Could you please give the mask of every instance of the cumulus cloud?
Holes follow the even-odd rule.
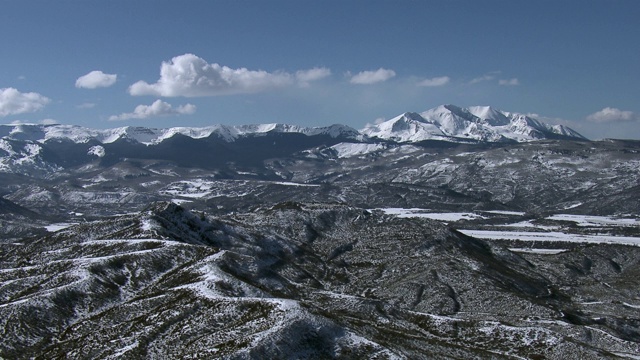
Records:
[[[118,115],[114,115],[109,118],[110,121],[133,119],[144,119],[152,117],[185,114],[193,114],[196,110],[196,106],[191,104],[182,105],[175,108],[170,104],[160,100],[157,100],[150,105],[139,105],[130,113],[125,113]]]
[[[587,116],[586,118],[588,121],[600,123],[620,122],[635,121],[640,121],[640,116],[636,114],[631,111],[623,111],[616,108],[606,107],[599,111]]]
[[[417,83],[417,86],[428,87],[435,87],[442,86],[450,82],[450,78],[447,76],[443,76],[439,77],[435,77],[430,79],[425,79]]]
[[[284,72],[269,72],[261,70],[251,70],[244,68],[234,69],[214,63],[209,64],[203,59],[191,53],[174,57],[171,61],[161,63],[160,77],[157,82],[150,84],[144,81],[138,81],[129,87],[129,93],[134,96],[149,95],[168,97],[182,96],[187,97],[213,96],[261,92],[269,89],[282,87],[294,84],[297,76]],[[324,70],[311,70],[300,72],[301,77],[316,78],[323,75]]]
[[[0,116],[5,116],[24,113],[34,112],[40,110],[51,101],[49,98],[35,92],[23,93],[14,88],[2,88],[0,91]]]
[[[510,79],[503,79],[499,80],[499,85],[506,86],[515,86],[519,85],[519,80],[516,78],[512,78]]]
[[[351,77],[350,83],[354,84],[367,85],[386,81],[392,78],[396,75],[395,71],[389,69],[379,68],[378,70],[372,71],[363,71]]]
[[[102,88],[111,86],[116,83],[117,78],[117,74],[106,74],[101,71],[92,71],[87,74],[82,76],[77,79],[75,84],[76,88],[82,88],[91,89]]]

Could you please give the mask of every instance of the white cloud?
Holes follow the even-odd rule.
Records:
[[[519,80],[516,78],[512,78],[510,79],[503,79],[499,80],[499,85],[506,86],[515,86],[519,85]]]
[[[444,76],[440,77],[436,77],[429,79],[425,79],[417,83],[417,86],[428,87],[433,87],[442,86],[450,82],[450,78],[447,76]]]
[[[174,108],[170,104],[160,100],[157,100],[150,105],[139,105],[130,113],[125,113],[118,115],[114,115],[109,118],[110,121],[133,119],[144,119],[152,117],[185,114],[193,114],[196,110],[196,106],[191,104],[184,105]]]
[[[106,74],[101,71],[92,71],[87,74],[80,77],[76,80],[75,86],[78,88],[94,89],[99,88],[112,86],[116,82],[117,78],[117,74]]]
[[[40,121],[41,124],[46,125],[50,125],[59,124],[59,122],[53,119],[48,118]]]
[[[363,71],[351,77],[350,83],[355,84],[367,85],[386,81],[392,78],[396,75],[395,71],[388,69],[381,68],[374,71]]]
[[[599,111],[589,115],[586,118],[588,121],[600,123],[618,122],[635,121],[640,121],[640,116],[636,114],[631,111],[623,111],[616,108],[606,107]]]
[[[243,68],[234,69],[214,63],[210,64],[203,59],[193,54],[184,54],[173,58],[170,62],[163,62],[161,66],[160,77],[156,83],[150,84],[144,81],[138,81],[129,87],[129,93],[134,96],[147,95],[170,97],[182,96],[186,97],[213,96],[261,92],[269,89],[287,86],[295,83],[295,76],[285,72],[277,72],[271,73],[261,70],[254,71]],[[302,72],[301,76],[313,76],[313,68],[310,73]],[[317,72],[315,76],[320,76]]]
[[[316,67],[308,70],[303,70],[297,71],[295,75],[297,80],[303,83],[307,83],[313,81],[319,80],[323,78],[327,77],[331,75],[331,70],[324,67],[320,68]]]
[[[22,93],[14,88],[2,88],[0,91],[0,116],[4,116],[25,113],[38,111],[51,101],[50,99],[40,94],[32,92],[26,93]]]

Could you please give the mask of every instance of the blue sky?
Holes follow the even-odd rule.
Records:
[[[425,1],[310,1],[141,1],[60,1],[0,0],[0,32],[3,36],[0,64],[0,123],[25,122],[54,122],[104,128],[131,125],[158,127],[279,122],[318,127],[339,122],[356,128],[409,111],[419,112],[445,103],[464,106],[489,105],[507,111],[536,114],[548,122],[568,125],[590,138],[640,138],[640,0],[578,1]]]

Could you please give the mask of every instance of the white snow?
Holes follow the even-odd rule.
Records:
[[[272,124],[244,125],[239,126],[215,125],[204,127],[183,127],[161,128],[134,127],[130,126],[108,129],[94,129],[73,125],[40,125],[36,124],[28,125],[28,129],[23,125],[6,125],[13,126],[11,130],[6,132],[6,137],[12,139],[27,139],[31,141],[43,143],[51,139],[67,139],[77,143],[86,143],[94,139],[103,144],[111,143],[121,139],[129,139],[146,145],[157,144],[178,134],[197,139],[207,137],[216,134],[225,141],[232,142],[240,135],[257,134],[263,134],[269,132],[301,133],[307,135],[328,135],[334,138],[343,135],[355,138],[361,135],[355,130],[343,125],[333,125],[326,127],[306,127],[274,123]]]
[[[193,201],[191,200],[181,199],[173,198],[175,199],[171,199],[171,202],[175,203],[176,205],[180,205],[184,203],[188,203]]]
[[[105,156],[105,151],[104,147],[99,145],[95,145],[95,146],[90,147],[87,152],[90,155],[94,155],[101,158]]]
[[[383,144],[375,144],[353,143],[347,143],[343,142],[332,146],[329,148],[335,150],[338,158],[347,158],[364,155],[370,153],[386,148]]]
[[[214,186],[214,182],[201,179],[194,179],[190,180],[185,180],[172,183],[159,192],[159,193],[189,198],[202,198],[211,194]]]
[[[554,226],[542,225],[534,224],[531,220],[527,220],[525,221],[521,221],[516,223],[495,225],[501,227],[525,228],[533,228],[547,230],[556,230],[560,228],[559,226]]]
[[[640,353],[636,354],[627,353],[621,352],[613,352],[614,355],[624,358],[631,359],[640,359]]]
[[[516,223],[494,225],[499,227],[524,228],[533,228],[545,231],[522,231],[500,230],[479,230],[469,229],[459,230],[464,234],[478,238],[487,239],[533,241],[548,241],[620,244],[640,246],[640,237],[601,235],[570,234],[559,231],[560,227],[533,224],[530,219]],[[427,218],[447,223],[463,220],[470,220],[487,217],[471,212],[459,212],[443,213],[431,212],[427,209],[413,208],[381,208],[380,210],[389,215],[393,215],[403,218]],[[599,216],[575,215],[560,214],[547,217],[547,219],[554,220],[574,221],[582,226],[636,226],[640,225],[638,218],[623,218]],[[559,253],[563,251],[552,249],[525,249],[517,248],[513,251],[542,253],[549,254]],[[524,213],[498,210],[489,210],[481,213],[490,214],[524,215]]]
[[[107,359],[117,359],[119,358],[127,352],[136,348],[139,346],[139,343],[136,339],[136,341],[117,350],[114,354],[107,357]]]
[[[430,213],[428,209],[410,208],[412,209],[396,208],[384,208],[380,209],[386,214],[393,215],[403,218],[425,218],[447,222],[453,222],[463,220],[469,220],[481,218],[486,218],[483,216],[475,213],[463,212],[441,213]]]
[[[564,210],[566,210],[578,207],[582,205],[584,203],[580,202],[578,202],[573,204],[567,205],[568,206],[564,207]]]
[[[575,222],[578,226],[589,227],[606,225],[607,226],[640,226],[640,219],[636,218],[623,218],[600,216],[582,215],[562,214],[558,214],[545,218],[550,220]]]
[[[563,126],[552,126],[526,115],[501,111],[487,106],[478,106],[466,108],[462,108],[452,105],[443,105],[420,113],[406,113],[376,125],[370,125],[360,131],[365,135],[402,142],[430,140],[442,140],[469,139],[492,142],[510,139],[520,142],[532,141],[544,137],[544,133],[553,133],[581,138],[580,134]]]
[[[633,245],[640,246],[640,237],[632,237],[601,235],[592,235],[570,234],[559,232],[542,232],[508,231],[480,230],[460,230],[460,232],[473,237],[484,239],[511,240],[530,241],[549,241],[568,242],[591,243],[621,244],[626,245]]]
[[[525,212],[510,211],[500,210],[491,210],[487,211],[483,211],[483,212],[488,213],[505,215],[524,216],[525,214]]]
[[[291,186],[310,187],[317,187],[321,185],[317,184],[307,184],[303,183],[287,182],[271,182],[274,184],[286,186]]]
[[[623,305],[629,307],[637,309],[640,309],[640,305],[635,305],[624,302],[623,301]]]
[[[531,248],[509,248],[510,251],[521,253],[539,254],[546,255],[553,255],[561,253],[568,251],[568,249],[545,249],[539,248],[541,249]]]
[[[428,121],[417,113],[406,113],[374,126],[369,126],[361,130],[361,133],[371,137],[377,137],[383,139],[387,139],[395,141],[404,142],[420,141],[432,139],[441,140],[445,140],[449,138],[437,125]]]
[[[65,229],[71,226],[78,224],[79,223],[55,223],[53,224],[52,224],[45,226],[46,230],[50,232],[55,232],[60,230]]]

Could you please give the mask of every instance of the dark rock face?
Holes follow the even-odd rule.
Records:
[[[640,325],[636,310],[640,249],[614,245],[579,246],[557,255],[516,254],[501,246],[466,236],[431,220],[399,218],[345,205],[289,202],[253,211],[214,217],[192,212],[171,203],[154,203],[142,212],[73,226],[50,235],[21,243],[1,243],[0,328],[4,329],[0,355],[9,358],[52,357],[200,358],[513,358],[600,358],[637,351]]]

